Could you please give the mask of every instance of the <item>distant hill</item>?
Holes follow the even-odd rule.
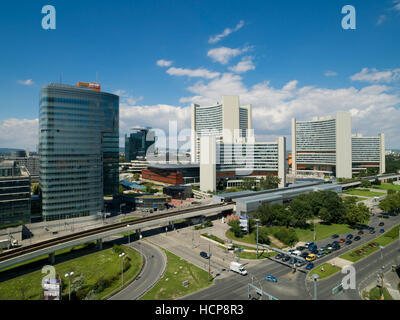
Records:
[[[6,154],[4,153],[10,153],[14,151],[22,151],[25,149],[21,149],[5,148],[0,148],[0,153]]]

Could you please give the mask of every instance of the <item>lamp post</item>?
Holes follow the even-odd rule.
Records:
[[[130,232],[128,229],[128,245],[130,245]],[[131,226],[128,224],[127,227],[128,228]]]
[[[68,289],[69,287],[69,300],[71,300],[71,282],[70,278],[74,275],[74,272],[70,272],[69,275],[67,272],[65,275],[66,279],[67,277],[69,281]]]
[[[141,242],[139,241],[140,250],[140,254],[143,255],[142,250]],[[140,233],[139,238],[140,241],[142,239],[142,235]]]
[[[312,274],[312,277],[314,281],[314,300],[317,300],[317,280],[319,277],[319,275],[317,274]]]
[[[257,250],[256,259],[258,259],[259,253],[259,245],[258,247],[259,239],[259,221],[257,218],[256,220],[257,236]]]
[[[119,256],[121,259],[121,273],[122,283],[121,287],[123,287],[124,280],[123,279],[123,262],[125,255],[125,253],[121,253]]]

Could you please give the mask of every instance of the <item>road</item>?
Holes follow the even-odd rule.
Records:
[[[135,300],[139,298],[155,285],[162,276],[165,270],[167,262],[167,259],[164,253],[157,247],[144,241],[138,241],[130,244],[129,246],[141,253],[145,261],[144,267],[138,277],[129,285],[124,289],[109,299],[110,300]]]

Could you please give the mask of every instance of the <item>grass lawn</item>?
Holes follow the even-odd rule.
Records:
[[[385,190],[389,190],[400,191],[400,185],[396,185],[387,183],[379,185],[374,185],[373,188],[378,189]]]
[[[382,291],[381,288],[377,287],[376,287],[372,289],[371,289],[369,293],[369,300],[381,300],[381,295]],[[393,300],[393,299],[390,295],[386,288],[383,288],[383,292],[384,300]]]
[[[399,225],[394,227],[376,239],[369,242],[354,249],[353,250],[342,255],[339,257],[353,262],[359,261],[361,259],[366,257],[374,252],[380,250],[379,246],[385,246],[399,239]]]
[[[255,252],[247,252],[243,251],[239,253],[239,257],[242,259],[247,259],[254,260],[257,258],[257,254],[255,250]],[[258,259],[264,259],[268,257],[273,257],[278,253],[274,252],[270,252],[264,251],[259,249],[259,252]],[[235,256],[237,256],[236,253]]]
[[[61,276],[63,283],[62,294],[64,299],[68,299],[68,282],[64,277],[65,274],[73,271],[76,276],[83,275],[85,283],[83,287],[89,288],[97,282],[101,277],[108,278],[114,277],[114,280],[109,287],[95,296],[96,299],[102,299],[121,286],[121,261],[117,253],[113,252],[112,248],[100,251],[65,262],[54,265],[57,275]],[[38,270],[0,283],[0,300],[38,300],[43,299],[43,291],[41,286],[41,282],[44,275]],[[136,277],[140,270],[143,262],[141,256],[135,251],[125,247],[124,250],[131,259],[131,266],[124,274],[124,279],[125,283]]]
[[[341,269],[341,268],[337,266],[333,266],[329,263],[324,263],[324,264],[317,267],[311,270],[309,274],[311,275],[314,274],[318,274],[320,278],[318,280],[326,278],[340,271]],[[324,271],[321,271],[322,266],[324,269]]]
[[[164,275],[156,285],[139,300],[174,300],[191,293],[195,292],[212,284],[212,280],[208,282],[208,272],[205,271],[189,263],[183,259],[163,249],[167,256],[168,260],[168,264]],[[185,287],[181,284],[185,281],[189,281],[189,285]]]
[[[349,190],[342,193],[347,194],[358,196],[370,197],[374,197],[376,196],[380,197],[386,195],[383,193],[377,192],[373,192],[365,190],[353,189],[355,190]]]
[[[124,218],[119,221],[122,222],[126,222],[135,220],[140,219],[142,218],[140,217],[127,217],[129,218]]]
[[[236,237],[232,231],[228,230],[225,235],[226,235],[227,238],[232,240],[245,243],[257,245],[256,238],[256,231],[254,231],[250,234],[246,234],[241,238]],[[270,245],[272,247],[277,248],[281,248],[271,242]]]
[[[329,224],[331,225],[326,224],[316,223],[316,241],[328,238],[335,234],[342,234],[349,233],[354,231],[349,225],[345,224]],[[300,242],[314,241],[314,233],[312,229],[307,229],[295,228],[298,237]]]

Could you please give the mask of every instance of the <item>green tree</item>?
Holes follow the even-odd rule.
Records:
[[[313,217],[313,213],[309,199],[310,198],[306,195],[300,195],[293,199],[290,203],[288,208],[289,208],[291,219],[293,223],[293,225],[298,227],[302,227],[306,226],[307,222],[307,220]]]
[[[281,181],[281,180],[279,177],[271,175],[268,175],[266,176],[260,180],[260,190],[274,189],[278,187]]]
[[[237,220],[231,220],[228,224],[231,228],[230,230],[234,233],[235,237],[239,238],[243,237],[243,230],[241,229],[240,222]]]
[[[242,189],[247,190],[252,190],[257,189],[257,185],[256,180],[255,178],[251,178],[247,177],[243,179],[242,188]]]
[[[369,219],[370,215],[370,209],[363,203],[357,204],[353,202],[349,201],[346,204],[346,221],[349,225],[353,225],[365,223]]]
[[[368,180],[362,180],[361,183],[361,187],[363,188],[367,188],[371,186],[371,182]]]
[[[269,234],[267,228],[263,227],[259,227],[258,234],[258,241],[259,243],[269,245],[271,241],[270,242]],[[257,239],[257,235],[255,231],[254,236],[256,241]]]
[[[34,195],[40,195],[41,191],[39,183],[32,183],[31,186],[31,194]]]

